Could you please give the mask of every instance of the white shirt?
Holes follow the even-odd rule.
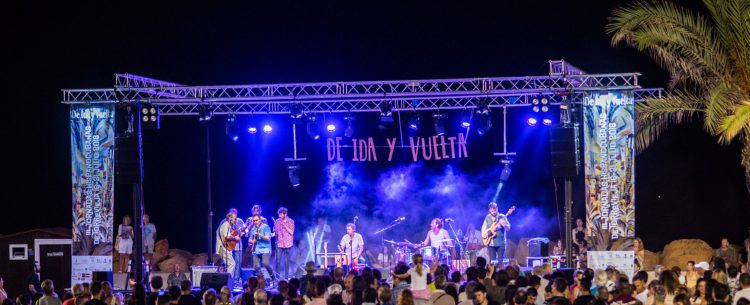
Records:
[[[748,299],[749,301],[750,299],[750,287],[746,288],[744,288],[736,292],[734,297],[732,305],[737,305],[738,300],[743,297]]]
[[[648,289],[644,289],[641,293],[636,294],[636,296],[635,298],[643,304],[647,304],[648,294]]]
[[[433,230],[430,230],[428,234],[430,241],[431,247],[438,248],[439,248],[444,245],[448,245],[448,242],[444,240],[450,238],[447,231],[444,229],[440,229],[436,235]]]
[[[414,290],[423,290],[428,288],[427,283],[427,275],[430,271],[423,268],[421,277],[418,273],[415,268],[411,268],[408,272],[411,277],[411,289]]]
[[[345,234],[342,238],[339,244],[344,251],[344,253],[348,255],[350,254],[353,256],[352,258],[360,256],[363,250],[364,242],[362,236],[358,233],[354,233],[354,238],[350,237],[349,234]]]

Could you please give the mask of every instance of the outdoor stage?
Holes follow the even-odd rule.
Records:
[[[562,60],[549,62],[549,74],[544,76],[217,86],[189,86],[128,74],[117,74],[113,89],[63,89],[63,104],[70,105],[73,182],[73,282],[89,280],[92,271],[112,271],[112,245],[120,219],[115,210],[134,216],[134,266],[142,265],[140,228],[144,207],[160,228],[187,226],[192,235],[171,234],[166,237],[209,253],[215,253],[216,231],[228,207],[238,207],[240,219],[247,219],[251,205],[259,201],[270,224],[278,206],[286,205],[297,224],[294,242],[300,261],[310,260],[327,250],[334,252],[347,223],[355,222],[374,258],[387,250],[405,258],[419,250],[413,245],[423,240],[433,218],[441,219],[455,244],[447,264],[465,265],[468,244],[462,238],[471,226],[479,230],[489,202],[498,202],[503,213],[516,204],[519,210],[509,217],[511,225],[508,250],[523,266],[530,262],[515,253],[524,246],[528,258],[529,239],[540,237],[564,239],[567,261],[572,263],[574,213],[584,220],[586,240],[592,250],[630,249],[635,230],[634,183],[634,107],[637,102],[662,95],[661,89],[643,89],[638,85],[639,73],[588,74]],[[183,211],[191,221],[187,225],[158,208],[160,204],[174,199],[203,202],[206,209]],[[160,146],[156,138],[175,126],[195,132],[184,141],[192,146],[184,150]],[[158,181],[166,172],[183,172],[177,179],[193,179],[189,187],[169,188],[170,181]],[[150,265],[163,270],[175,256],[168,245]],[[328,227],[330,245],[326,248],[318,233]],[[198,255],[180,261],[187,269]],[[150,160],[148,153],[165,154]],[[217,139],[216,132],[228,135]],[[246,182],[260,180],[256,186]]]

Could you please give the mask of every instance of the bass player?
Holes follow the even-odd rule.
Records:
[[[502,268],[503,266],[504,253],[506,249],[506,236],[510,228],[510,224],[507,218],[515,209],[515,207],[511,207],[506,214],[502,214],[498,213],[497,203],[491,201],[488,206],[489,213],[484,220],[481,231],[484,245],[487,246],[489,261],[496,261],[498,265]]]

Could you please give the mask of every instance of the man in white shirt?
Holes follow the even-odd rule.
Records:
[[[647,304],[648,292],[648,290],[646,286],[646,279],[636,274],[633,279],[633,282],[632,282],[635,287],[635,298],[643,304]]]
[[[352,258],[351,263],[358,263],[364,248],[364,242],[362,236],[358,233],[356,233],[356,226],[349,222],[346,226],[347,233],[343,236],[338,246],[339,250]]]
[[[739,299],[741,298],[745,298],[749,300],[750,300],[750,274],[746,273],[742,273],[739,280],[742,289],[736,292],[734,296],[732,305],[737,305]]]

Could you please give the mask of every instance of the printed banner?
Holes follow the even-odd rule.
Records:
[[[628,278],[633,278],[635,257],[634,251],[587,251],[587,267],[596,270],[604,270],[610,266],[614,267],[615,269],[628,275]]]
[[[115,140],[114,105],[73,105],[70,112],[72,173],[72,206],[73,234],[71,283],[91,281],[91,271],[112,271],[114,176],[114,146]]]
[[[597,250],[610,249],[612,241],[624,237],[633,237],[635,229],[634,182],[634,163],[635,153],[634,138],[635,134],[634,123],[634,99],[632,91],[591,92],[584,97],[584,150],[587,232]]]

